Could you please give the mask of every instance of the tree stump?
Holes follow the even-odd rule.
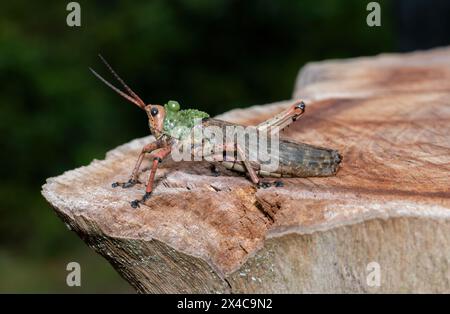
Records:
[[[142,146],[150,141],[151,137],[136,139],[107,153],[106,158],[47,180],[42,193],[63,221],[97,252],[106,258],[121,275],[140,292],[161,293],[205,293],[382,292],[450,292],[450,48],[442,48],[428,51],[306,64],[298,77],[292,98],[303,98],[307,105],[306,115],[286,131],[284,135],[306,143],[338,149],[344,158],[336,177],[285,179],[283,188],[255,189],[248,179],[221,168],[218,178],[212,174],[208,163],[184,163],[164,162],[157,173],[156,189],[148,205],[134,210],[128,202],[143,195],[145,187],[141,184],[129,189],[112,188],[110,183],[127,179]],[[293,101],[283,101],[267,105],[233,110],[220,116],[224,120],[245,124],[257,124],[285,108]],[[148,168],[140,173],[143,183],[148,173]],[[371,281],[379,269],[379,281]]]

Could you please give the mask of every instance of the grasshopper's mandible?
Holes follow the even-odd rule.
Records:
[[[149,199],[153,190],[153,183],[158,166],[171,152],[172,148],[192,135],[188,132],[177,132],[173,130],[185,129],[190,130],[194,125],[194,121],[201,121],[202,127],[213,127],[224,128],[235,124],[211,118],[207,113],[194,109],[180,110],[180,105],[175,101],[169,101],[166,105],[147,104],[134,92],[127,85],[115,72],[100,54],[100,58],[110,71],[125,89],[125,93],[107,81],[91,68],[92,73],[108,86],[129,101],[135,104],[146,112],[149,120],[150,133],[155,137],[155,141],[144,146],[139,155],[135,166],[128,181],[123,183],[115,182],[111,186],[127,188],[138,183],[139,170],[145,155],[150,154],[152,164],[146,187],[146,191],[142,198],[131,202],[131,206],[135,208]],[[277,178],[284,177],[297,177],[330,176],[336,174],[342,159],[338,151],[297,142],[280,137],[277,157],[278,165],[276,169],[271,171],[264,170],[262,164],[248,159],[246,154],[249,150],[249,146],[242,147],[236,142],[231,143],[226,141],[221,145],[219,154],[214,149],[213,161],[221,162],[228,169],[246,173],[254,184],[260,187],[269,187],[271,183],[260,178],[260,176]],[[297,101],[286,110],[256,126],[258,132],[270,130],[277,132],[283,129],[299,118],[305,111],[305,105],[303,101]],[[232,152],[232,158],[223,158],[225,153]],[[275,186],[282,186],[282,181],[275,181]],[[215,159],[216,153],[219,157]]]

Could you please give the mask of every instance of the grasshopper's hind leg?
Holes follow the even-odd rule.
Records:
[[[136,163],[129,180],[126,182],[114,182],[112,185],[113,188],[120,186],[123,188],[128,188],[133,186],[138,183],[139,183],[138,178],[139,170],[142,163],[144,157],[146,153],[150,153],[155,150],[161,147],[159,141],[155,141],[144,146],[141,151],[138,158]]]
[[[284,111],[283,111],[271,118],[261,123],[256,127],[258,131],[263,132],[276,132],[284,129],[289,126],[305,113],[306,104],[302,101],[297,101]],[[258,187],[266,188],[271,186],[280,187],[285,186],[281,180],[270,181],[261,179],[256,183]],[[248,170],[250,168],[246,166]]]
[[[278,128],[279,131],[287,127],[292,123],[296,121],[298,118],[304,114],[306,106],[303,101],[297,101],[284,111],[265,121],[255,127],[260,131],[269,131]]]

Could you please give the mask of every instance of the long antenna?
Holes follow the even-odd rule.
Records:
[[[99,54],[99,56],[102,61],[107,67],[109,70],[114,76],[122,85],[130,95],[129,95],[122,91],[121,90],[110,83],[100,75],[94,70],[91,68],[89,68],[94,75],[109,87],[119,94],[120,95],[136,105],[142,109],[145,109],[145,104],[139,96],[124,82],[112,68],[104,58]]]
[[[99,79],[109,87],[115,91],[120,95],[141,108],[143,108],[141,103],[138,102],[138,101],[114,86],[97,73],[96,71],[91,68],[89,68],[92,73]]]

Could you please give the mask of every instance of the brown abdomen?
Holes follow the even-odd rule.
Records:
[[[276,170],[272,168],[267,172],[264,166],[257,162],[251,162],[252,167],[256,170],[258,174],[262,176],[279,177],[307,177],[330,176],[335,175],[338,169],[342,158],[338,151],[331,149],[314,146],[294,141],[280,137],[279,142],[279,154],[273,154],[278,157],[278,166]],[[225,126],[230,126],[237,125],[228,122],[215,119],[205,119],[204,126],[217,126],[223,128],[223,134],[226,134]],[[226,161],[222,163],[228,169],[242,172],[246,172],[244,164],[239,161]],[[245,149],[246,156],[250,156],[247,145]],[[270,147],[267,151],[270,152]]]
[[[298,177],[329,176],[335,175],[338,169],[342,158],[338,151],[331,149],[323,148],[306,144],[280,139],[280,150],[279,169],[277,172],[283,176]]]

